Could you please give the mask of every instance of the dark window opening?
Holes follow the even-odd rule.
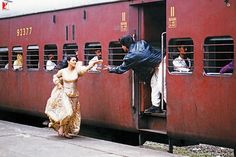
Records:
[[[210,75],[211,74],[232,74],[233,72],[234,52],[234,42],[232,37],[228,36],[220,36],[216,37],[207,37],[204,42],[204,58],[203,63],[204,61],[204,71],[205,73]],[[225,69],[226,70],[222,69],[227,65],[228,65],[229,70]]]
[[[190,38],[177,38],[173,39],[170,39],[168,46],[168,70],[172,73],[191,73],[194,69],[194,49],[193,40]]]
[[[44,69],[45,69],[49,71],[53,70],[56,66],[58,61],[58,57],[57,46],[54,44],[48,44],[50,45],[45,45],[44,48]]]
[[[19,46],[15,46],[17,47],[13,47],[12,52],[12,66],[13,70],[17,71],[19,70],[23,70],[23,48]]]
[[[8,48],[4,47],[0,47],[0,69],[8,69],[9,64],[8,63]]]
[[[111,65],[118,66],[122,64],[123,60],[123,59],[126,54],[123,50],[121,45],[119,41],[112,41],[114,42],[110,42],[109,45],[109,49],[108,64]]]
[[[102,59],[102,54],[101,43],[97,42],[90,42],[92,43],[87,43],[85,44],[84,55],[84,65],[88,65],[90,62],[95,61]],[[92,72],[98,72],[102,69],[102,65],[101,64],[97,64],[89,71]]]
[[[27,51],[27,61],[26,59],[27,63],[27,68],[30,69],[38,69],[39,67],[39,47],[36,45],[32,46],[28,46]]]
[[[101,53],[101,44],[98,42],[90,42],[92,43],[87,43],[85,44],[84,55],[84,65],[88,65],[90,60],[96,56],[96,51],[100,51]],[[98,59],[100,59],[103,57],[100,55],[99,54]]]
[[[67,58],[67,56],[75,56],[76,55],[76,51],[78,51],[78,47],[77,44],[73,43],[69,43],[71,44],[64,44],[63,49],[63,59]]]

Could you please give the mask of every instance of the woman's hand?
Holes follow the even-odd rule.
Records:
[[[104,61],[102,60],[97,60],[95,61],[90,61],[89,66],[93,66],[92,67],[97,64],[100,64]]]

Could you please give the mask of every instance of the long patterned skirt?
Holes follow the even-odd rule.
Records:
[[[69,95],[69,96],[61,89],[57,88],[57,85],[52,91],[51,95],[47,102],[45,112],[49,118],[50,122],[49,127],[54,129],[56,132],[62,125],[64,129],[63,132],[65,133],[74,134],[78,134],[80,130],[81,116],[80,109],[80,105],[78,99],[78,94],[74,95]]]

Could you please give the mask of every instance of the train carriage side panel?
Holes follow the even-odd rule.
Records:
[[[236,101],[235,97],[236,87],[235,70],[232,76],[226,76],[216,75],[218,76],[207,75],[204,71],[204,43],[207,37],[218,36],[228,36],[232,37],[235,43],[236,36],[235,27],[236,6],[234,2],[230,1],[231,4],[229,8],[224,1],[205,1],[203,0],[196,2],[185,0],[180,2],[176,0],[177,1],[168,1],[167,10],[167,42],[174,38],[184,38],[189,37],[193,40],[194,52],[194,69],[191,75],[178,75],[169,73],[167,77],[168,94],[168,119],[168,125],[167,127],[169,135],[180,138],[197,140],[197,141],[220,145],[231,146],[231,147],[235,146],[236,133],[236,128],[234,124],[236,123],[236,117],[234,113],[236,112]],[[234,54],[236,49],[234,43]]]
[[[9,43],[9,39],[10,29],[9,31],[10,24],[9,20],[5,19],[6,20],[1,20],[0,23],[0,33],[1,37],[0,44],[0,48],[5,49],[3,48],[7,48],[8,54],[8,58],[9,56],[9,49],[8,47]],[[5,89],[6,89],[7,85],[6,83],[9,77],[9,72],[4,69],[4,65],[1,65],[0,74],[0,80],[1,84],[0,89],[0,100],[3,100],[0,103],[0,105],[8,105],[7,101],[5,100],[7,99],[4,99],[8,94]],[[0,53],[3,53],[2,50]],[[0,63],[3,64],[2,62]],[[2,60],[2,58],[0,59]]]
[[[120,75],[114,74],[110,74],[106,71],[101,71],[103,72],[97,74],[89,73],[78,82],[78,87],[80,91],[80,98],[81,104],[82,114],[84,118],[87,122],[92,124],[97,123],[103,125],[107,125],[108,122],[111,127],[117,127],[121,128],[134,129],[134,120],[132,116],[132,95],[131,72],[129,71],[124,74]],[[110,4],[106,6],[99,6],[91,8],[85,8],[87,15],[87,19],[78,24],[78,29],[81,29],[78,33],[78,39],[79,43],[84,43],[90,41],[100,41],[102,44],[102,51],[104,63],[103,64],[107,65],[109,58],[108,59],[109,53],[109,43],[113,41],[118,41],[119,38],[128,32],[128,27],[126,31],[121,31],[122,13],[124,17],[126,22],[129,23],[128,18],[129,14],[128,9],[128,3],[118,3],[116,4]],[[88,28],[94,28],[92,29],[88,31]],[[80,46],[84,48],[84,44]],[[81,17],[80,16],[78,20],[79,22]],[[83,52],[79,53],[83,55]]]
[[[108,63],[108,50],[109,42],[118,40],[118,38],[128,32],[128,26],[126,31],[121,31],[122,13],[124,11],[127,17],[126,21],[128,24],[128,2],[121,2],[109,4],[77,8],[53,12],[43,13],[7,19],[11,22],[11,38],[10,50],[14,46],[23,46],[24,66],[22,71],[14,71],[9,68],[9,77],[6,83],[8,86],[1,86],[5,92],[10,94],[6,96],[1,90],[1,102],[4,102],[12,108],[39,114],[43,114],[45,105],[48,98],[53,87],[52,76],[57,71],[45,72],[43,65],[40,66],[40,69],[34,70],[27,69],[26,62],[27,49],[29,45],[37,45],[39,48],[39,53],[40,63],[43,63],[44,55],[44,48],[45,44],[56,44],[58,47],[58,53],[59,59],[62,59],[62,52],[63,44],[75,43],[79,46],[80,60],[84,60],[84,43],[89,42],[98,41],[102,43],[102,53],[105,65]],[[122,75],[110,74],[106,71],[97,74],[89,73],[79,79],[78,84],[82,114],[82,121],[94,124],[117,128],[135,130],[134,120],[132,116],[131,87],[131,72],[129,71]],[[71,25],[75,25],[76,31],[74,41],[71,37]],[[67,24],[69,27],[69,40],[65,39],[65,31]],[[23,34],[27,28],[32,30],[27,35]],[[83,17],[86,11],[86,19]],[[53,21],[55,16],[55,22]]]
[[[9,38],[10,30],[9,29],[10,25],[9,20],[5,19],[4,19],[0,21],[1,23],[0,27],[1,41],[0,40],[1,46],[6,46],[9,42]]]

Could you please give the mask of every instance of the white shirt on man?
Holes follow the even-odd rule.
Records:
[[[89,70],[92,71],[98,71],[98,69],[99,65],[97,64],[96,64]],[[89,62],[90,65],[90,62],[94,62],[99,60],[98,57],[99,56],[94,56]]]
[[[46,70],[50,70],[49,71],[54,69],[56,66],[56,65],[53,61],[49,60],[46,62]]]
[[[186,64],[185,59],[184,59],[179,56],[180,57],[175,58],[173,61],[174,70],[180,72],[189,72],[190,71],[191,63],[190,59],[188,57],[187,60],[189,64],[189,65]]]

